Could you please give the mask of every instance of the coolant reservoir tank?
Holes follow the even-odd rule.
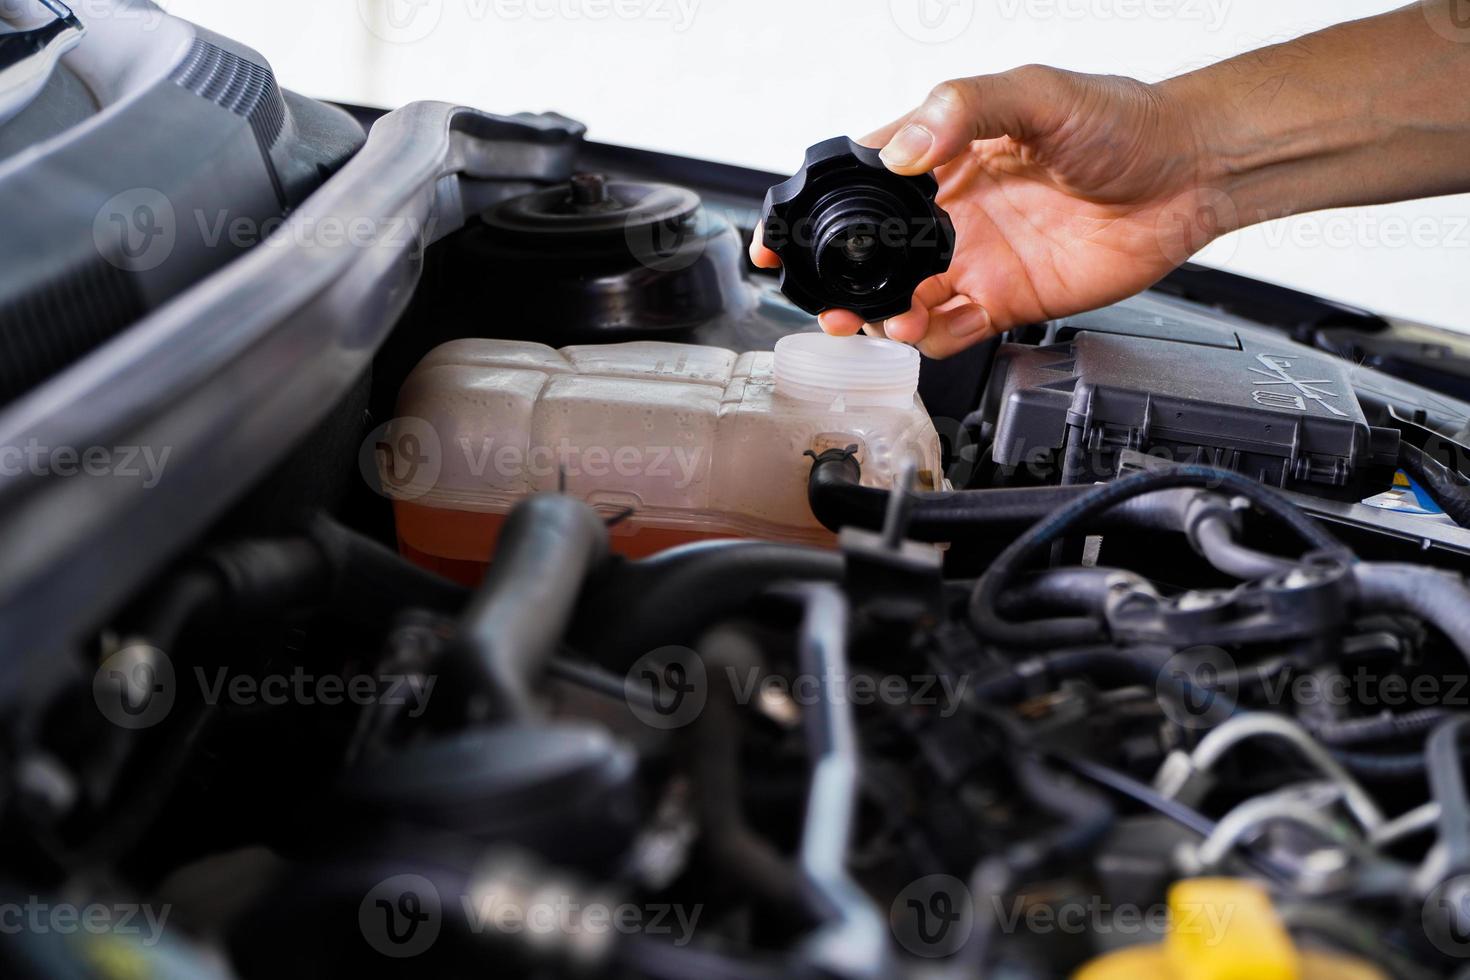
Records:
[[[817,523],[807,504],[808,453],[855,446],[865,485],[889,488],[908,460],[916,462],[921,486],[938,486],[941,462],[938,434],[917,395],[918,352],[887,340],[804,334],[782,338],[774,352],[736,353],[722,348],[653,342],[559,348],[521,341],[469,339],[450,342],[428,353],[400,390],[397,415],[379,444],[378,463],[382,485],[393,500],[400,549],[414,561],[464,582],[476,581],[491,558],[504,516],[527,494],[564,488],[618,521],[613,529],[614,549],[633,558],[701,539],[743,537],[829,546],[834,537]]]

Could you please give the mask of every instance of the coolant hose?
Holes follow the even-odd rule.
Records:
[[[1470,663],[1470,590],[1459,575],[1425,566],[1387,563],[1362,563],[1353,569],[1360,607],[1369,612],[1405,612],[1413,614],[1438,628],[1466,660]]]
[[[962,540],[983,531],[1018,530],[1036,523],[1064,506],[1084,498],[1096,488],[1091,486],[1049,486],[914,493],[905,533],[908,539],[935,544]],[[835,532],[849,526],[875,531],[883,529],[890,491],[861,485],[861,468],[851,451],[829,450],[816,457],[809,476],[807,501],[820,524]],[[1122,500],[1116,509],[1098,516],[1097,527],[1122,526],[1177,531],[1184,529],[1186,507],[1193,496],[1192,492]]]
[[[626,671],[636,659],[662,646],[691,643],[701,632],[740,610],[754,598],[780,582],[838,582],[844,574],[845,560],[839,551],[751,540],[726,540],[685,545],[639,561],[610,563],[605,571],[590,581],[577,613],[573,646],[612,671]]]
[[[500,715],[525,719],[536,717],[535,690],[563,638],[587,575],[608,555],[608,533],[601,517],[584,502],[565,495],[545,493],[529,497],[509,513],[489,572],[462,615],[458,640],[459,651],[486,685]]]

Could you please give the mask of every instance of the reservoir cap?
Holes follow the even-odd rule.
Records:
[[[932,173],[905,177],[886,169],[876,149],[861,145],[846,137],[833,138],[809,148],[799,173],[768,191],[763,211],[764,244],[782,260],[781,289],[802,310],[814,314],[830,309],[851,310],[871,323],[907,312],[919,283],[948,270],[955,247],[955,233],[949,216],[935,203],[939,185]]]

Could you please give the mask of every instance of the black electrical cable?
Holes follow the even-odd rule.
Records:
[[[1400,464],[1412,478],[1426,489],[1435,501],[1456,524],[1463,528],[1470,528],[1470,481],[1413,445],[1403,441],[1400,445]]]
[[[1202,837],[1209,837],[1217,826],[1216,822],[1198,811],[1172,798],[1165,796],[1146,784],[1125,773],[1088,759],[1071,755],[1055,754],[1053,758],[1066,765],[1078,774],[1122,796],[1144,805]],[[1291,880],[1292,874],[1277,862],[1266,856],[1248,851],[1243,852],[1244,859],[1259,871],[1281,881]]]
[[[1166,471],[1143,473],[1090,489],[1087,495],[1052,512],[1006,548],[977,582],[969,606],[970,619],[978,635],[998,645],[1027,648],[1043,645],[1085,646],[1106,641],[1106,628],[1095,618],[1061,618],[1029,623],[1013,623],[1002,618],[997,611],[998,594],[1011,582],[1024,563],[1079,526],[1126,501],[1158,491],[1179,488],[1193,488],[1229,491],[1245,498],[1269,516],[1287,526],[1313,550],[1345,552],[1342,546],[1331,534],[1267,487],[1233,472],[1195,466],[1186,466]]]

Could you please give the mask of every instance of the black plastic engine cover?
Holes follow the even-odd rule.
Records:
[[[1058,465],[1063,483],[1077,484],[1109,479],[1118,474],[1118,454],[1125,448],[1180,462],[1197,462],[1236,471],[1267,484],[1342,500],[1361,500],[1388,487],[1397,460],[1399,432],[1369,425],[1351,384],[1350,364],[1285,340],[1269,341],[1252,335],[1224,333],[1217,346],[1161,338],[1082,331],[1066,342],[1038,347],[1013,344],[1002,346],[987,396],[986,417],[995,423],[994,461],[1002,467],[1027,467],[1036,478],[1054,482]]]

